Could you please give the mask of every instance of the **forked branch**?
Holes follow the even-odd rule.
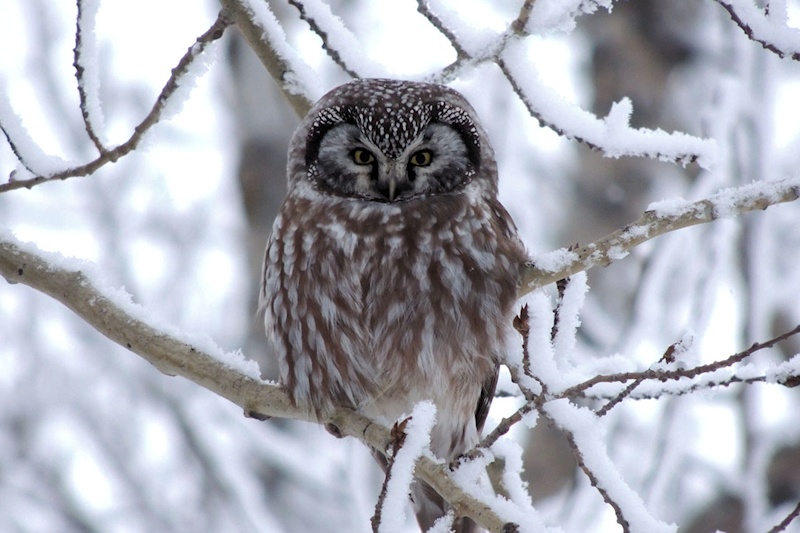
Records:
[[[137,125],[129,138],[121,144],[111,149],[105,149],[95,133],[93,139],[101,154],[90,162],[49,174],[45,174],[23,179],[13,179],[0,185],[0,193],[22,188],[31,188],[42,183],[77,177],[89,176],[108,163],[112,163],[134,151],[151,128],[159,122],[165,109],[195,60],[203,54],[210,44],[222,37],[225,30],[232,22],[221,12],[215,21],[196,41],[180,59],[146,117]],[[15,154],[25,167],[32,170],[36,167],[25,159],[17,148],[15,140],[1,123],[0,126]],[[75,61],[79,80],[84,76],[78,54]],[[85,110],[84,115],[90,137],[95,132]],[[83,108],[86,96],[83,92],[81,99]],[[76,37],[81,38],[80,28]]]

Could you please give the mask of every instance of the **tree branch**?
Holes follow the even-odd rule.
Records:
[[[252,4],[247,0],[220,0],[220,4],[229,15],[282,92],[284,97],[299,117],[305,116],[313,103],[307,87],[301,87],[297,80],[298,74],[299,57],[291,59],[282,30],[272,14],[267,3],[262,0],[256,4]]]
[[[775,24],[772,14],[763,12],[751,2],[741,2],[737,0],[716,0],[729,14],[731,18],[743,31],[749,39],[762,45],[765,49],[770,51],[782,58],[787,58],[800,62],[800,32],[795,28],[790,28],[785,22],[785,13],[777,15],[779,19],[783,19],[782,23]]]
[[[92,54],[96,52],[94,38],[94,26],[96,11],[87,11],[84,0],[77,0],[77,6],[78,14],[76,20],[76,30],[73,65],[75,70],[80,103],[80,108],[85,130],[90,139],[101,155],[107,151],[95,129],[90,110],[99,105],[99,101],[90,102],[91,96],[97,97],[96,86],[92,87],[93,91],[87,91],[86,85],[90,83],[87,78],[84,62],[87,51]],[[85,29],[89,26],[88,31]]]
[[[588,245],[572,250],[562,249],[542,257],[527,266],[524,270],[519,291],[520,296],[569,276],[596,266],[606,266],[624,257],[635,247],[658,236],[680,229],[756,210],[763,210],[772,205],[797,200],[800,196],[800,180],[796,178],[773,182],[756,182],[745,186],[723,190],[705,200],[666,207],[656,205],[647,211],[636,221]]]
[[[247,416],[259,419],[277,417],[333,424],[345,435],[354,437],[376,449],[385,450],[390,440],[390,430],[348,409],[339,409],[328,421],[317,421],[308,410],[293,404],[285,390],[278,384],[263,381],[232,365],[231,357],[202,339],[193,339],[157,327],[148,321],[141,307],[124,301],[128,296],[114,296],[114,290],[97,285],[92,274],[93,264],[73,261],[37,250],[31,245],[25,245],[0,232],[0,275],[12,284],[21,283],[48,295],[63,304],[106,337],[145,359],[167,375],[184,377],[241,407]],[[452,478],[448,466],[422,455],[416,466],[416,474],[430,485],[457,510],[491,531],[501,531],[503,522],[488,505],[465,493]]]
[[[135,128],[128,140],[112,149],[105,150],[99,147],[101,153],[96,159],[85,164],[69,168],[46,175],[38,175],[28,179],[16,179],[0,185],[0,193],[23,188],[31,188],[42,183],[76,177],[84,177],[92,174],[106,164],[115,162],[136,149],[147,132],[161,120],[162,114],[172,96],[179,88],[181,79],[185,76],[196,59],[203,54],[210,44],[222,37],[225,30],[232,22],[221,12],[213,24],[196,41],[186,52],[172,72],[147,116]],[[5,133],[13,147],[13,142],[6,131]],[[82,110],[83,104],[84,95],[82,99]]]
[[[332,60],[344,71],[353,78],[359,78],[361,77],[357,72],[347,65],[340,52],[331,42],[328,31],[323,28],[318,20],[308,13],[304,3],[298,0],[287,0],[289,4],[296,8],[301,19],[307,23],[312,31],[320,37],[323,49]]]

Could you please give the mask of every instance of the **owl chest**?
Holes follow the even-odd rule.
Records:
[[[356,347],[357,366],[367,367],[378,375],[427,372],[433,382],[445,368],[465,375],[475,372],[483,374],[497,342],[496,329],[503,314],[497,283],[491,280],[493,273],[486,269],[487,253],[472,246],[472,235],[463,235],[444,225],[421,231],[404,224],[384,224],[379,231],[344,231],[340,225],[320,225],[312,230],[323,251],[308,258],[309,287],[315,291],[320,315],[326,317],[333,329],[339,331],[346,345]]]

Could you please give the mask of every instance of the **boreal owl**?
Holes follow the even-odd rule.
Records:
[[[266,251],[260,299],[268,332],[279,360],[282,381],[297,404],[307,406],[321,422],[337,407],[346,406],[388,426],[421,401],[430,400],[438,410],[431,436],[431,452],[450,462],[477,444],[496,386],[499,359],[510,333],[517,285],[527,257],[510,216],[497,198],[497,169],[493,150],[473,108],[460,93],[440,85],[368,78],[343,85],[326,94],[310,111],[291,140],[288,167],[288,192],[276,219]],[[415,481],[411,497],[423,531],[447,511],[447,504],[426,484]],[[458,531],[472,531],[475,525],[467,518],[456,521]]]

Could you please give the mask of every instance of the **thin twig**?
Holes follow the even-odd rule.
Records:
[[[795,506],[795,507],[782,521],[767,532],[768,533],[779,533],[785,530],[791,522],[799,516],[800,516],[800,502]]]
[[[627,386],[623,391],[613,398],[600,409],[596,413],[598,417],[603,417],[612,409],[627,397],[630,396],[634,389],[640,385],[644,380],[646,378],[639,378]]]
[[[621,507],[600,484],[598,477],[586,464],[582,453],[576,442],[572,433],[568,431],[562,431],[569,444],[577,463],[589,480],[592,486],[596,489],[603,499],[614,511],[618,522],[622,528],[623,533],[630,533],[630,525],[628,521],[625,517]],[[558,425],[554,420],[550,419],[554,424]]]
[[[301,19],[305,21],[313,32],[319,36],[323,43],[322,47],[330,58],[343,70],[353,78],[357,79],[361,77],[359,74],[349,67],[340,55],[339,51],[332,46],[328,37],[328,33],[324,31],[317,21],[307,13],[303,2],[296,0],[288,0],[289,4],[295,7],[298,11]]]
[[[503,436],[507,434],[514,425],[518,423],[529,413],[540,408],[543,401],[535,399],[526,403],[516,411],[507,417],[500,421],[496,428],[491,432],[477,445],[475,449],[489,448]],[[466,454],[468,459],[472,456],[470,454]]]
[[[427,19],[431,25],[439,31],[442,35],[446,37],[456,52],[457,56],[457,61],[462,60],[470,59],[471,55],[467,51],[461,44],[454,32],[448,28],[438,16],[432,12],[428,3],[426,0],[417,0],[417,11]]]
[[[86,84],[84,60],[83,55],[85,43],[84,40],[83,29],[87,15],[84,6],[84,0],[77,0],[77,7],[78,13],[76,19],[76,30],[73,65],[75,70],[80,103],[80,108],[85,130],[90,139],[101,155],[105,154],[107,150],[97,134],[94,128],[90,114],[87,94],[85,84]],[[95,15],[94,11],[91,16]]]
[[[723,360],[686,369],[670,370],[655,370],[651,369],[640,372],[627,372],[608,375],[599,375],[567,389],[558,397],[573,398],[600,383],[616,383],[640,380],[672,381],[686,378],[691,379],[703,374],[711,373],[721,369],[735,365],[760,350],[772,347],[778,343],[800,333],[800,324],[791,330],[766,341],[755,343],[748,348]]]
[[[795,61],[800,61],[800,52],[793,50],[784,50],[770,40],[770,36],[760,34],[753,29],[750,24],[743,19],[731,2],[723,0],[716,0],[729,14],[731,18],[743,31],[749,39],[762,45],[762,47],[774,53],[781,58],[788,58]],[[788,29],[787,25],[781,26]],[[765,12],[765,18],[769,14]],[[791,29],[796,31],[795,27]]]
[[[233,23],[221,11],[215,22],[188,49],[172,72],[147,116],[137,125],[128,140],[113,148],[102,152],[99,157],[88,163],[67,169],[48,175],[39,175],[28,179],[14,180],[0,185],[0,193],[23,188],[31,188],[42,183],[77,177],[84,177],[90,175],[107,164],[115,162],[135,150],[147,132],[160,121],[162,113],[172,96],[178,88],[181,79],[188,71],[193,62],[205,51],[209,44],[221,38],[226,28]]]

